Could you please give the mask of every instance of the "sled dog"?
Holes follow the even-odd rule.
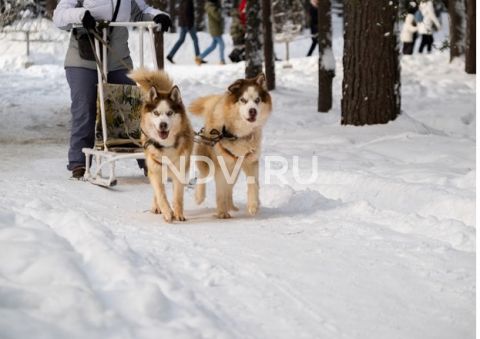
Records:
[[[166,73],[162,71],[148,71],[144,69],[139,69],[130,73],[129,77],[139,85],[143,99],[141,111],[141,141],[144,149],[148,171],[148,177],[153,188],[154,194],[152,209],[152,213],[161,213],[167,222],[174,220],[185,221],[183,208],[184,192],[193,144],[193,131],[184,106],[179,88],[175,85]],[[165,189],[166,177],[171,177],[173,184],[173,212],[167,199]]]
[[[253,216],[259,211],[259,161],[261,150],[262,129],[271,113],[272,107],[272,101],[267,89],[265,76],[262,72],[255,78],[238,80],[229,86],[227,91],[221,95],[212,95],[198,98],[192,102],[188,109],[195,115],[200,115],[204,117],[204,127],[201,133],[199,142],[195,143],[193,152],[194,156],[203,156],[212,160],[214,167],[214,176],[216,187],[216,213],[218,218],[224,219],[232,217],[229,212],[237,209],[234,204],[232,194],[233,187],[237,180],[240,169],[244,172],[247,178],[247,212]],[[195,197],[197,203],[201,204],[205,198],[205,179],[197,183]],[[196,161],[200,179],[207,177],[210,173],[206,161]]]

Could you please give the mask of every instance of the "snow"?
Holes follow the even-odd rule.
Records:
[[[269,184],[261,184],[262,209],[256,218],[246,216],[246,187],[243,177],[235,188],[235,199],[241,209],[228,221],[214,219],[214,186],[209,184],[206,205],[195,206],[192,189],[185,196],[186,223],[165,224],[160,216],[148,213],[153,192],[133,161],[119,163],[120,184],[111,190],[67,179],[66,163],[69,117],[69,94],[62,65],[67,37],[52,29],[42,33],[50,42],[32,46],[33,66],[23,69],[25,44],[0,35],[0,201],[0,332],[2,338],[433,338],[473,338],[475,334],[475,170],[475,77],[464,73],[461,59],[449,65],[447,52],[402,57],[402,116],[386,125],[358,127],[339,125],[342,71],[339,22],[334,25],[333,53],[336,57],[333,112],[326,114],[316,112],[317,57],[304,58],[311,40],[308,36],[291,44],[292,68],[286,69],[277,63],[277,89],[273,92],[274,112],[265,129],[262,176],[266,175],[267,158],[272,169],[278,170],[282,164],[272,161],[281,156],[287,160],[286,182],[273,175]],[[188,39],[176,57],[177,65],[166,65],[187,103],[199,95],[219,91],[244,74],[244,64],[216,65],[218,54],[211,53],[206,66],[194,66],[192,44]],[[312,174],[312,160],[318,164],[318,175],[313,183],[299,183],[293,177],[299,173],[306,181]],[[200,47],[207,46],[211,38],[200,32]],[[176,35],[166,35],[167,49],[174,44]],[[283,57],[284,46],[276,45],[277,56]],[[135,51],[137,37],[133,33],[130,44]],[[231,39],[226,36],[227,52],[231,49]],[[192,122],[197,129],[202,123],[196,118]]]
[[[328,48],[324,50],[321,58],[321,62],[320,64],[323,69],[331,71],[335,71],[335,61],[334,57],[333,52],[330,48]]]

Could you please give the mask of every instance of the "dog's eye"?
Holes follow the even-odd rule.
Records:
[[[173,111],[168,111],[167,114],[168,117],[172,116],[174,113]]]
[[[247,102],[247,100],[246,99],[242,97],[242,99],[241,97],[239,101],[244,104],[248,103]]]
[[[257,98],[256,98],[254,102],[256,103],[254,104],[259,104],[261,100],[259,97]]]
[[[159,116],[160,115],[159,111],[155,110],[151,112],[156,116]]]

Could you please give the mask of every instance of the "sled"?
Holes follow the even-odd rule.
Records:
[[[139,89],[136,85],[126,85],[110,84],[104,79],[108,73],[107,56],[108,48],[99,41],[100,37],[93,37],[97,64],[98,87],[96,133],[96,139],[94,148],[83,148],[82,150],[86,157],[85,180],[96,185],[107,187],[115,186],[117,182],[115,171],[115,165],[117,161],[128,159],[145,159],[143,148],[140,141],[140,119],[141,97]],[[143,49],[144,41],[144,30],[148,31],[154,68],[158,70],[155,45],[154,30],[159,25],[153,22],[111,22],[102,26],[103,41],[107,41],[107,27],[137,27],[139,34],[139,44],[140,66],[143,67],[144,61],[144,53]],[[97,61],[101,59],[101,64]]]

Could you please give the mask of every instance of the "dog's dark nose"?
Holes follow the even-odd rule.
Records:
[[[160,130],[166,130],[168,126],[167,123],[163,122],[161,122],[160,125]]]
[[[254,108],[250,108],[249,110],[249,114],[250,118],[255,118],[257,114],[257,110]]]

